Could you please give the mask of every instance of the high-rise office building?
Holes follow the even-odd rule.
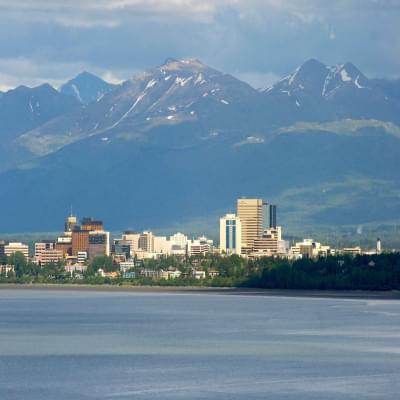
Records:
[[[65,224],[65,233],[72,232],[74,226],[77,225],[77,220],[76,216],[71,215],[67,217]]]
[[[109,232],[104,231],[102,222],[94,220],[91,218],[84,218],[79,225],[77,224],[73,226],[71,235],[72,255],[76,257],[79,253],[86,252],[89,260],[93,260],[95,257],[102,256],[106,256],[110,255],[109,236]]]
[[[241,241],[242,237],[241,222],[239,218],[234,214],[226,214],[225,216],[220,218],[220,251],[226,253],[227,255],[236,254],[241,254]]]
[[[110,256],[109,236],[109,232],[103,231],[89,231],[88,242],[88,257],[90,261],[97,257],[106,256]]]
[[[93,220],[93,219],[89,217],[86,217],[82,219],[80,227],[81,227],[81,230],[88,231],[103,231],[103,222],[98,220]]]
[[[262,211],[263,217],[263,231],[267,229],[274,228],[278,227],[277,226],[277,209],[276,205],[271,204],[265,201],[263,201],[263,213]]]
[[[242,253],[245,254],[251,252],[254,246],[254,241],[262,235],[263,231],[263,203],[266,203],[261,199],[253,199],[241,198],[237,200],[237,216],[241,222],[241,241]]]
[[[152,232],[148,231],[144,231],[140,236],[138,243],[139,249],[145,252],[152,253],[154,250],[154,236]]]
[[[87,252],[88,251],[89,243],[89,231],[80,229],[80,226],[75,226],[72,232],[72,254],[73,256],[77,256],[78,252],[86,251]]]

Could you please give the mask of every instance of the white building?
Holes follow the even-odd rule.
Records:
[[[160,279],[165,279],[167,280],[176,279],[180,277],[182,273],[178,269],[174,268],[175,269],[161,270],[160,271],[160,276],[159,274]]]
[[[178,246],[181,248],[186,248],[188,241],[188,237],[182,233],[178,232],[168,238],[170,241],[172,245]]]
[[[206,279],[206,272],[202,270],[198,270],[194,269],[191,272],[191,277],[195,279],[201,280],[202,279]]]
[[[241,237],[242,239],[241,223],[240,219],[234,214],[226,214],[225,216],[220,218],[220,252],[228,255],[235,254],[241,254]]]
[[[309,258],[326,257],[329,255],[335,255],[335,250],[328,246],[315,241],[309,238],[302,241],[303,242],[298,242],[290,248],[289,255],[290,258]]]
[[[88,255],[86,251],[78,251],[77,254],[77,262],[82,265],[86,263],[88,258]]]
[[[129,270],[134,268],[135,267],[135,263],[133,259],[130,259],[119,263],[120,271],[123,272],[129,271]]]
[[[213,240],[209,239],[204,236],[202,236],[198,238],[193,240],[189,240],[187,245],[188,249],[188,254],[189,256],[200,255],[206,255],[207,253],[211,253],[213,250]]]
[[[10,256],[18,252],[22,253],[27,260],[29,256],[29,246],[20,242],[10,242],[1,245],[2,249],[0,249],[0,252],[6,256]]]

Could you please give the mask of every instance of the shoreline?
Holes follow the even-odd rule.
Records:
[[[125,293],[141,293],[190,294],[202,294],[225,295],[248,296],[281,297],[291,297],[340,299],[381,300],[400,300],[400,291],[396,290],[388,291],[364,291],[360,290],[350,291],[317,290],[283,289],[241,288],[219,287],[202,287],[158,286],[137,286],[97,285],[84,284],[80,285],[74,284],[0,284],[0,290],[25,290],[48,291],[75,291]]]

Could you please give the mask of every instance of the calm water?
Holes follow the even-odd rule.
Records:
[[[195,294],[144,294],[0,290],[0,400],[26,399],[49,400],[78,399],[230,399],[397,399],[400,395],[400,302],[386,301],[290,298]]]

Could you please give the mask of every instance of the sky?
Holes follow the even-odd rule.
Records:
[[[93,0],[0,0],[0,90],[6,90],[22,84],[33,86],[48,82],[57,87],[83,70],[95,73],[109,81],[118,82],[129,78],[139,71],[159,65],[167,58],[197,58],[213,67],[232,74],[256,87],[267,87],[308,59],[315,58],[329,65],[350,61],[369,77],[400,78],[400,0]]]

